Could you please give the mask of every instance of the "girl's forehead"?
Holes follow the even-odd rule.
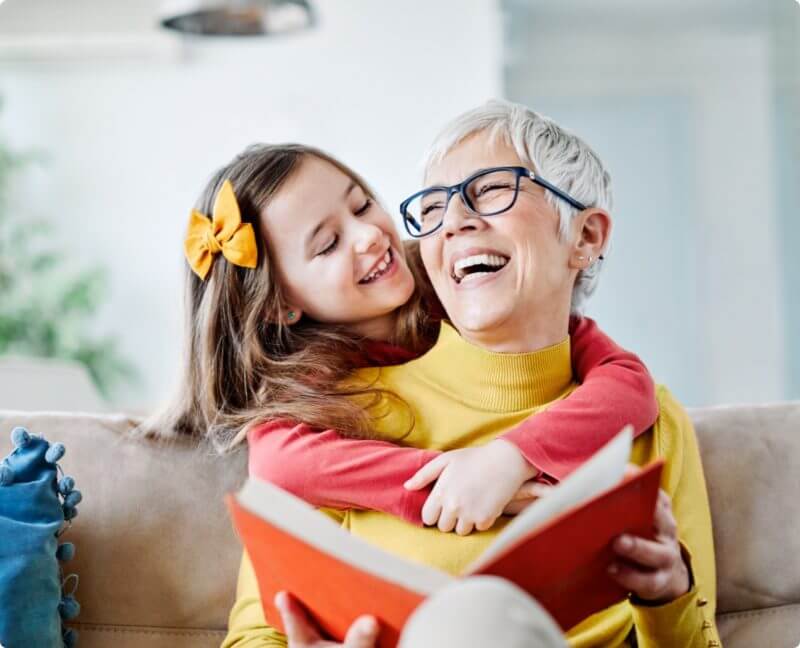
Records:
[[[306,156],[292,174],[270,200],[262,211],[261,218],[262,226],[267,235],[275,230],[289,231],[296,236],[309,228],[313,228],[323,221],[347,199],[353,182],[351,178],[331,163],[313,156]]]
[[[306,204],[329,201],[343,197],[345,190],[354,182],[348,175],[331,163],[315,156],[307,155],[301,160],[299,165],[277,193],[275,197],[281,197],[286,201],[302,202]]]

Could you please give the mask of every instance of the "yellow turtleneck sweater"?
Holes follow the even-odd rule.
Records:
[[[506,430],[568,395],[576,387],[572,377],[569,340],[535,352],[520,354],[496,354],[466,342],[452,327],[443,324],[438,342],[426,355],[403,365],[362,370],[356,376],[403,399],[385,398],[379,407],[376,430],[383,438],[396,439],[407,432],[401,443],[414,447],[447,450],[485,444]],[[665,388],[657,388],[660,414],[653,428],[635,441],[631,460],[640,466],[660,457],[666,458],[661,487],[670,495],[682,545],[691,562],[694,585],[690,592],[669,604],[651,607],[635,605],[626,600],[588,618],[567,632],[568,643],[575,648],[628,646],[627,638],[634,626],[640,648],[666,647],[703,648],[720,644],[713,622],[715,611],[715,568],[709,507],[696,439],[688,416]],[[510,519],[501,517],[491,530],[463,536],[417,527],[382,512],[355,510],[325,512],[350,532],[399,555],[458,574],[482,552]],[[229,618],[229,632],[222,647],[286,646],[286,638],[265,623],[253,569],[245,555],[241,566],[236,601]]]

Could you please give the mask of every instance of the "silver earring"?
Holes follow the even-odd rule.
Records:
[[[296,315],[297,314],[293,311],[290,311],[288,314],[288,318],[290,321],[295,319]]]
[[[590,265],[593,261],[593,256],[590,255],[588,261],[588,262]]]

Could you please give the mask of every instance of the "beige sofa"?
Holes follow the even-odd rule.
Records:
[[[133,423],[125,417],[27,413],[0,411],[0,457],[10,450],[10,430],[18,424],[68,446],[62,465],[85,495],[68,537],[78,548],[71,567],[81,576],[78,597],[83,609],[75,625],[81,634],[79,648],[202,648],[220,645],[234,593],[240,550],[221,498],[242,483],[247,469],[243,452],[219,459],[183,443],[134,442],[124,436]],[[762,406],[739,406],[692,410],[697,428],[709,487],[717,551],[719,604],[718,623],[726,648],[793,648],[800,643],[800,402]]]

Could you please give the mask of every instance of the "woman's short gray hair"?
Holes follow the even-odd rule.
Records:
[[[440,162],[453,148],[470,135],[480,131],[488,131],[491,139],[500,138],[513,147],[522,161],[532,167],[535,172],[585,205],[600,208],[610,212],[612,207],[611,179],[600,158],[583,140],[549,119],[519,104],[501,100],[492,100],[457,117],[443,128],[424,157],[424,171],[426,178],[432,166]],[[579,273],[573,290],[571,311],[580,314],[587,299],[596,289],[602,262],[598,260]],[[546,198],[560,215],[560,236],[567,237],[572,218],[579,213],[577,209],[546,190]]]

